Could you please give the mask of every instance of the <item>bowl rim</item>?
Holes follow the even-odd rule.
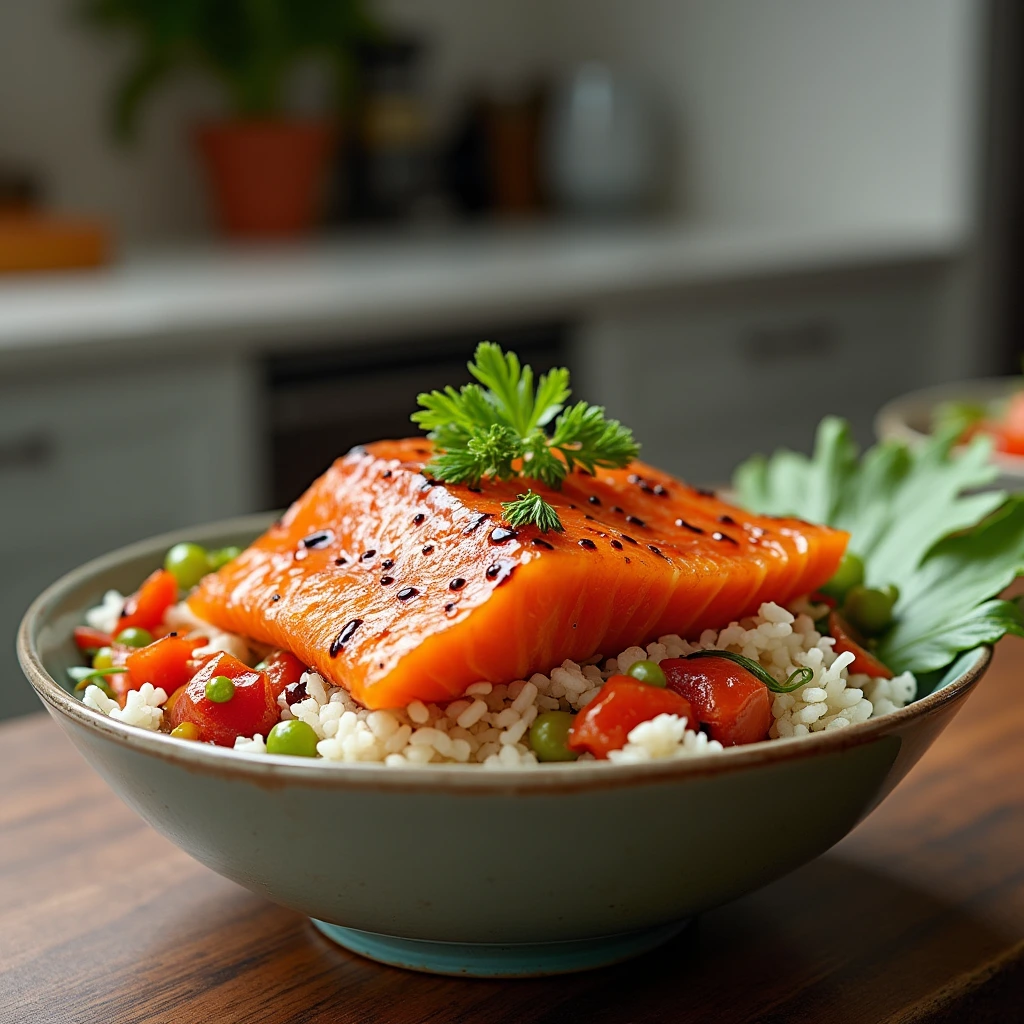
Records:
[[[48,673],[38,652],[35,636],[50,610],[66,593],[130,560],[159,552],[178,542],[212,534],[263,532],[277,513],[262,513],[221,520],[150,537],[93,559],[61,576],[32,601],[18,628],[16,648],[22,670],[49,712],[128,750],[174,763],[189,770],[246,780],[266,789],[298,784],[307,786],[413,792],[441,789],[451,793],[544,794],[586,791],[731,773],[753,767],[837,753],[867,744],[966,696],[990,666],[992,646],[977,647],[975,660],[961,675],[944,687],[889,714],[838,730],[824,731],[788,740],[771,740],[730,748],[710,756],[632,764],[600,762],[538,765],[530,768],[485,769],[461,764],[435,764],[401,770],[375,762],[323,762],[277,755],[249,755],[209,744],[187,743],[114,720],[84,705]]]

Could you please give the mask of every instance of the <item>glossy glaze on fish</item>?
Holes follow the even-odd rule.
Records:
[[[764,599],[784,602],[815,589],[832,576],[845,549],[847,534],[796,520],[752,515],[638,461],[626,469],[570,474],[560,492],[530,483],[557,510],[566,531],[541,534],[536,527],[512,529],[502,519],[501,505],[526,489],[523,481],[484,481],[479,489],[436,483],[422,473],[432,453],[429,441],[415,438],[374,443],[340,458],[272,527],[237,559],[204,580],[188,601],[195,612],[217,626],[290,651],[371,708],[402,706],[412,700],[449,701],[478,680],[506,682],[546,670],[568,658],[578,661],[672,633],[693,637],[755,611]]]

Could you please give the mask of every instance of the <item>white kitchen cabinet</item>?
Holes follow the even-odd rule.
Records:
[[[0,380],[0,549],[5,579],[0,605],[0,716],[33,709],[37,704],[14,661],[13,646],[17,622],[30,600],[57,576],[88,558],[154,533],[252,510],[262,505],[258,404],[253,371],[247,361],[231,358],[164,358],[133,361],[122,356],[88,370],[66,369],[55,358],[27,374],[5,374]]]
[[[578,393],[606,405],[610,413],[631,426],[643,444],[642,458],[697,482],[725,482],[738,462],[754,451],[768,452],[781,445],[809,451],[817,422],[828,412],[848,417],[863,443],[871,440],[871,420],[881,403],[919,383],[936,337],[939,271],[898,271],[867,277],[837,275],[718,289],[608,307],[587,320],[576,335],[574,381]]]

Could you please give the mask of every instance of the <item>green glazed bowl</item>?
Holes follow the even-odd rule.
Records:
[[[251,757],[126,726],[86,707],[65,687],[66,669],[79,662],[71,631],[109,587],[129,593],[161,560],[168,546],[185,538],[213,547],[247,543],[269,524],[270,516],[238,519],[155,538],[95,560],[63,577],[35,600],[19,628],[18,651],[24,671],[49,712],[118,795],[156,829],[209,868],[280,904],[312,917],[320,929],[349,949],[388,963],[439,973],[484,976],[527,976],[596,967],[634,955],[670,938],[694,915],[748,892],[806,863],[840,840],[892,790],[944,728],[989,665],[991,651],[985,647],[963,655],[931,692],[901,711],[845,729],[736,748],[702,759],[636,765],[550,764],[531,770],[488,770],[449,764],[406,770],[375,764],[334,764],[277,756]]]

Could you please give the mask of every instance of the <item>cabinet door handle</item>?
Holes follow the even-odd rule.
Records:
[[[53,461],[56,448],[53,436],[43,431],[27,433],[16,437],[4,439],[0,438],[0,472],[16,470],[36,470],[44,468]]]
[[[824,319],[815,319],[782,325],[754,327],[741,338],[740,345],[743,354],[753,362],[818,358],[833,352],[838,344],[838,334],[834,322]]]

